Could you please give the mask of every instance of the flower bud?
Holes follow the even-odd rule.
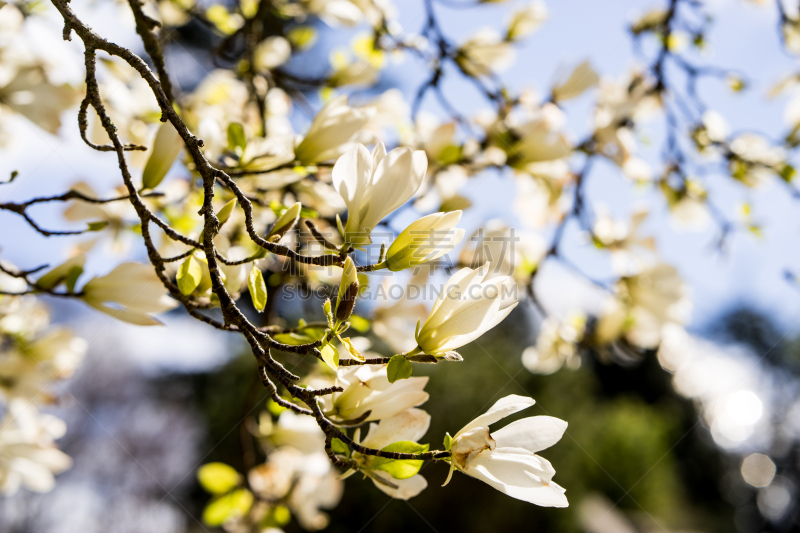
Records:
[[[336,311],[336,319],[339,321],[346,321],[352,313],[354,308],[359,286],[357,281],[349,285],[340,301]]]
[[[347,320],[352,313],[354,308],[359,286],[356,268],[352,258],[348,257],[345,261],[343,268],[343,272],[338,294],[335,316],[337,320],[341,322]]]
[[[268,235],[269,239],[276,241],[278,240],[295,226],[300,217],[300,213],[302,206],[300,202],[297,202],[289,207],[285,213],[279,217],[273,225]]]
[[[462,211],[454,211],[449,213],[434,213],[418,220],[408,226],[395,240],[389,248],[386,259],[387,267],[393,271],[400,271],[436,259],[449,252],[459,243],[465,234],[465,229],[455,228],[462,215]]]

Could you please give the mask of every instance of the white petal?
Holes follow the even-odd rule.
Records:
[[[415,475],[410,478],[401,480],[395,479],[386,474],[374,471],[374,475],[378,476],[399,487],[395,489],[384,484],[373,481],[378,488],[395,499],[407,500],[417,495],[427,487],[427,482],[423,476],[419,475]]]
[[[535,455],[503,454],[496,451],[479,454],[473,461],[472,465],[466,473],[485,482],[494,488],[514,498],[545,507],[568,507],[568,502],[563,488],[550,481],[552,468],[547,461]]]
[[[369,202],[369,207],[362,220],[364,227],[374,228],[384,217],[398,208],[411,198],[419,188],[425,173],[419,173],[421,166],[420,159],[407,148],[396,148],[385,156],[374,170],[372,185],[372,192]],[[423,167],[427,168],[427,159],[425,159]],[[423,152],[421,157],[425,157]]]
[[[527,408],[535,404],[535,400],[529,397],[524,397],[516,395],[509,395],[499,400],[485,413],[481,415],[468,424],[457,433],[456,436],[475,427],[488,426],[497,421],[510,415]]]
[[[521,448],[535,453],[550,447],[561,439],[568,426],[567,422],[554,417],[546,416],[536,416],[519,420],[497,431],[492,433],[498,448],[508,447],[513,448]]]
[[[411,408],[395,416],[381,420],[380,424],[371,424],[369,433],[362,443],[365,446],[380,449],[392,443],[400,441],[409,441],[416,442],[420,440],[427,431],[430,423],[431,416],[421,409]]]
[[[332,172],[332,179],[334,187],[344,200],[349,212],[348,216],[358,216],[362,198],[370,180],[372,172],[372,158],[364,145],[359,144],[341,156],[334,165]]]
[[[373,169],[376,169],[387,153],[383,142],[379,142],[373,149],[371,156],[373,161]]]
[[[432,327],[436,327],[441,324],[454,312],[465,303],[465,296],[469,294],[470,287],[477,283],[477,280],[483,277],[481,271],[477,269],[463,268],[450,278],[443,288],[432,308],[431,312],[425,326]]]

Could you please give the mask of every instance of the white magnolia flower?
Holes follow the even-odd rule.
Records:
[[[22,400],[15,400],[10,403],[7,414],[0,423],[0,492],[6,495],[14,494],[22,486],[37,492],[47,492],[53,489],[55,482],[54,475],[69,469],[72,464],[71,458],[56,448],[54,440],[63,436],[66,430],[64,422],[54,416],[39,414],[35,407]]]
[[[302,527],[307,530],[313,531],[325,528],[329,522],[329,517],[320,509],[331,509],[337,505],[343,492],[343,483],[337,476],[326,455],[323,451],[307,455],[290,446],[283,446],[271,452],[266,462],[251,469],[248,473],[248,483],[255,493],[265,500],[284,500]]]
[[[530,346],[523,351],[522,358],[523,365],[531,372],[539,374],[550,374],[556,372],[565,364],[570,368],[576,369],[580,366],[580,355],[577,348],[577,343],[583,338],[586,320],[586,316],[581,314],[566,323],[552,317],[547,318],[543,321],[535,346]]]
[[[371,86],[376,82],[381,70],[368,61],[358,60],[343,64],[329,75],[327,82],[330,87],[341,87],[346,85],[366,87]]]
[[[299,415],[290,410],[286,410],[279,415],[278,420],[269,434],[271,441],[278,446],[290,445],[308,455],[315,453],[324,452],[324,445],[325,437],[314,418],[304,415]],[[271,418],[270,414],[265,412],[265,417]]]
[[[150,265],[135,263],[124,263],[119,265],[107,275],[91,279],[82,289],[82,298],[88,305],[117,319],[137,325],[157,325],[162,323],[151,315],[171,310],[179,304],[169,297],[166,290]]]
[[[411,122],[410,120],[411,110],[410,106],[399,89],[394,88],[386,91],[377,97],[367,102],[364,107],[371,107],[375,109],[375,114],[365,127],[374,133],[379,138],[384,136],[387,129],[404,132],[411,129]]]
[[[514,284],[512,277],[504,276],[489,279],[490,269],[488,264],[479,269],[463,268],[448,280],[435,302],[425,323],[420,328],[419,323],[415,337],[419,347],[424,353],[434,355],[454,350],[474,340],[499,323],[517,306],[512,288]]]
[[[514,51],[511,43],[503,39],[497,32],[489,27],[479,31],[459,48],[457,59],[459,66],[468,74],[475,77],[483,76],[500,72],[510,67],[514,59]]]
[[[764,184],[776,173],[780,173],[786,162],[786,151],[780,146],[773,146],[769,140],[761,135],[753,133],[746,133],[738,136],[731,141],[730,150],[737,157],[731,160],[730,169],[733,177],[752,187]]]
[[[64,379],[72,376],[82,360],[87,344],[83,339],[76,337],[67,329],[55,328],[40,337],[27,343],[19,339],[17,346],[0,356],[0,390],[6,398],[23,398],[31,402],[42,403],[53,401],[53,397],[48,391],[55,379]]]
[[[323,398],[323,408],[327,415],[338,420],[350,420],[357,419],[369,411],[364,421],[373,421],[391,417],[412,407],[418,406],[426,402],[430,395],[423,390],[428,381],[428,377],[414,377],[389,383],[385,365],[365,365],[359,366],[339,368],[337,384],[345,390]]]
[[[462,239],[465,233],[464,229],[455,227],[461,218],[462,211],[453,211],[448,213],[434,213],[426,216],[414,222],[401,232],[388,249],[386,258],[387,268],[393,271],[401,271],[407,268],[434,260],[450,252]]]
[[[371,242],[369,235],[382,219],[408,201],[419,188],[427,170],[427,159],[423,151],[412,151],[407,148],[395,148],[387,154],[383,143],[378,143],[371,153],[362,145],[357,145],[342,156],[335,164],[332,173],[332,178],[334,186],[346,203],[348,210],[348,219],[343,231],[346,242],[359,247]]]
[[[514,498],[541,506],[552,507],[568,507],[564,489],[551,480],[555,472],[550,462],[535,453],[553,445],[561,439],[567,427],[566,421],[547,416],[526,417],[490,434],[490,425],[510,415],[532,406],[535,402],[533,398],[511,395],[497,401],[487,412],[470,422],[453,437],[450,449],[452,454],[450,475],[445,483],[449,482],[453,470],[457,469],[488,484],[494,488]]]
[[[546,19],[548,14],[546,4],[541,1],[535,1],[520,9],[514,12],[510,21],[507,33],[507,38],[512,41],[522,39],[535,31]]]
[[[687,321],[691,306],[686,286],[674,267],[664,264],[658,264],[636,275],[622,278],[617,285],[620,294],[606,302],[606,308],[599,321],[596,336],[603,342],[610,342],[622,336],[634,345],[644,348],[656,348],[660,342],[664,326],[673,323],[681,324]]]
[[[362,10],[358,7],[356,3],[349,0],[304,0],[304,6],[309,13],[317,16],[330,26],[335,28],[341,25],[350,26],[354,26],[363,20],[364,14]]]
[[[374,449],[381,449],[395,442],[405,441],[418,442],[426,433],[430,424],[430,415],[421,409],[411,408],[392,417],[381,420],[379,424],[371,423],[366,438],[359,444]],[[427,482],[424,477],[418,474],[406,479],[396,479],[385,472],[377,470],[371,470],[370,476],[376,487],[394,498],[407,500],[417,495],[427,487]],[[358,429],[355,438],[357,443],[360,429]],[[356,458],[364,458],[359,453]]]
[[[589,61],[584,61],[575,68],[567,79],[552,88],[552,96],[554,101],[558,102],[576,97],[580,95],[589,88],[597,84],[599,80],[597,73],[593,70]]]
[[[307,134],[294,150],[296,159],[303,164],[308,165],[337,158],[352,147],[357,140],[359,132],[365,126],[375,113],[373,108],[354,108],[349,106],[347,95],[341,95],[330,101],[315,117]]]
[[[509,127],[518,140],[508,151],[508,162],[513,168],[544,180],[554,189],[561,188],[559,183],[570,176],[568,159],[572,152],[573,146],[566,134],[562,131],[566,122],[566,116],[562,110],[551,102],[526,111],[520,118],[515,117]],[[508,145],[500,141],[500,148],[508,148]]]
[[[594,117],[595,127],[595,137],[600,151],[621,166],[636,152],[637,142],[631,124],[636,124],[653,115],[661,106],[660,96],[652,90],[654,81],[638,72],[633,72],[629,77],[618,82],[602,79]]]
[[[641,208],[632,214],[630,224],[618,219],[614,219],[607,210],[599,209],[592,231],[596,245],[610,251],[612,267],[616,273],[624,276],[636,274],[652,263],[655,250],[655,241],[653,237],[645,237],[641,235],[639,230],[647,218],[648,212]]]
[[[291,45],[288,40],[280,36],[270,36],[257,45],[254,51],[254,65],[256,69],[260,71],[271,70],[285,63],[291,56]]]

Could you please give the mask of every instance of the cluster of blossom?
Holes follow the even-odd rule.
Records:
[[[66,430],[64,422],[52,415],[41,413],[38,408],[56,403],[58,397],[53,390],[60,386],[58,382],[71,376],[81,362],[87,344],[64,327],[49,327],[49,314],[44,305],[33,296],[0,296],[0,394],[2,398],[4,415],[0,421],[0,492],[5,495],[14,494],[22,487],[38,492],[47,492],[55,486],[55,476],[71,467],[71,458],[57,448],[55,441],[63,436]],[[0,272],[0,290],[11,292],[24,291],[27,285],[24,281]],[[3,262],[0,267],[4,271],[11,267]]]
[[[576,367],[589,350],[608,360],[637,358],[659,346],[664,331],[687,321],[688,293],[676,270],[658,259],[654,239],[643,233],[648,211],[636,210],[628,225],[590,203],[585,187],[595,160],[607,160],[633,183],[660,191],[675,220],[696,228],[719,216],[700,177],[700,167],[714,161],[745,186],[754,187],[777,176],[789,184],[794,176],[787,149],[754,134],[731,135],[723,117],[709,109],[675,118],[676,99],[685,97],[664,74],[666,61],[686,70],[690,84],[700,74],[724,78],[738,91],[744,84],[733,71],[699,69],[685,57],[684,17],[702,8],[694,1],[675,0],[667,10],[653,10],[630,27],[635,38],[659,42],[659,55],[618,80],[602,78],[584,61],[541,97],[526,89],[514,94],[497,75],[514,60],[514,46],[546,20],[547,10],[540,1],[513,10],[503,32],[483,29],[462,43],[453,43],[439,26],[433,5],[427,4],[428,21],[419,35],[410,35],[398,24],[392,4],[376,0],[243,0],[237,4],[198,5],[191,0],[162,0],[151,5],[132,0],[117,7],[132,13],[154,70],[131,52],[92,32],[65,0],[51,0],[65,24],[64,36],[80,38],[86,50],[87,87],[77,115],[82,137],[92,149],[117,155],[123,183],[111,196],[99,195],[83,182],[62,195],[0,205],[46,235],[92,233],[67,261],[43,274],[7,268],[18,289],[2,288],[11,295],[37,292],[77,298],[101,312],[138,325],[159,324],[156,315],[182,304],[189,314],[212,327],[241,334],[250,345],[273,403],[251,430],[262,445],[266,461],[243,474],[215,462],[199,471],[200,483],[214,496],[205,513],[206,522],[236,531],[283,526],[293,515],[306,530],[323,528],[343,489],[334,467],[369,477],[379,489],[397,498],[412,498],[428,485],[418,472],[424,460],[443,461],[515,498],[546,506],[566,506],[565,491],[551,481],[555,470],[536,453],[560,440],[567,423],[550,417],[528,417],[491,433],[488,426],[534,403],[530,398],[507,396],[432,452],[422,443],[431,418],[423,411],[426,378],[412,377],[413,364],[462,360],[456,351],[501,322],[521,300],[531,300],[544,315],[536,343],[523,352],[523,365],[538,374]],[[78,91],[46,80],[47,66],[15,50],[25,45],[23,7],[5,5],[0,20],[0,57],[14,57],[0,68],[1,113],[19,113],[52,132],[58,129],[57,111],[71,109]],[[567,317],[549,313],[536,296],[536,280],[544,261],[559,261],[586,275],[563,256],[563,237],[568,224],[575,221],[591,243],[608,257],[616,277],[609,283],[596,282],[605,297],[599,313],[577,310]],[[234,67],[211,70],[192,91],[179,91],[168,74],[163,48],[173,30],[196,20],[218,36],[217,52]],[[514,176],[513,220],[488,220],[471,234],[456,226],[470,207],[467,183],[494,169]],[[442,285],[431,307],[409,296],[372,302],[370,321],[352,312],[378,271],[412,271],[409,287],[433,280],[437,264],[460,267]],[[345,91],[376,85],[389,60],[408,56],[424,60],[432,72],[410,105],[396,88],[360,102]],[[332,27],[367,25],[348,50],[335,50],[320,76],[300,75],[293,67],[295,56],[315,47],[315,17]],[[337,286],[318,311],[325,319],[291,326],[277,316],[274,295],[285,286]],[[136,238],[144,241],[150,264],[122,263],[105,276],[82,280],[84,263],[101,241],[120,253]],[[464,117],[440,85],[447,63],[484,94],[491,108]],[[656,172],[640,153],[637,130],[645,120],[663,118],[671,130],[663,169]],[[65,219],[86,224],[79,230],[45,231],[25,211],[31,204],[68,201]],[[591,134],[577,141],[567,127],[567,105],[596,88]],[[307,105],[312,90],[324,104],[301,135],[293,129],[294,107]],[[301,376],[287,370],[272,353],[297,353],[316,363]],[[387,245],[375,237],[402,211],[416,218]],[[390,358],[369,352],[363,334],[371,330],[395,353]],[[450,117],[443,119],[418,110],[422,100],[433,93]],[[379,247],[376,261],[357,266],[354,260]],[[786,47],[793,48],[792,18],[785,14]],[[257,325],[243,311],[249,303],[265,319]],[[693,44],[702,47],[702,27],[697,27]],[[111,57],[98,62],[99,50]]]

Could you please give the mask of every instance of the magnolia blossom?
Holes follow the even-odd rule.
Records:
[[[507,276],[496,277],[489,279],[490,269],[488,264],[479,269],[463,268],[448,280],[439,295],[422,327],[418,324],[415,337],[419,347],[424,353],[434,355],[454,350],[474,340],[499,323],[510,313],[517,304],[511,289],[514,285],[513,279]]]
[[[731,160],[730,169],[733,177],[752,187],[766,183],[773,174],[780,173],[786,162],[787,154],[781,146],[773,146],[768,139],[761,135],[753,133],[747,133],[738,136],[731,141],[730,150],[736,157]]]
[[[345,241],[356,246],[362,246],[371,242],[369,234],[382,219],[408,201],[419,188],[427,170],[427,159],[423,151],[412,151],[407,148],[396,148],[386,154],[384,144],[380,143],[373,149],[372,154],[362,145],[357,145],[342,156],[335,164],[332,173],[333,185],[347,204],[348,216],[346,225],[342,230]]]
[[[565,364],[571,368],[578,368],[581,362],[579,353],[576,345],[583,337],[586,319],[584,315],[578,315],[565,324],[555,318],[549,317],[543,321],[535,346],[530,346],[523,351],[522,358],[523,365],[531,372],[539,374],[550,374],[556,372]]]
[[[328,25],[335,28],[341,25],[353,26],[365,20],[371,25],[376,27],[388,21],[390,27],[393,27],[392,20],[395,16],[394,9],[391,3],[387,0],[303,0],[301,5],[310,13],[318,16]]]
[[[54,440],[63,436],[67,430],[64,422],[53,416],[39,414],[36,408],[24,401],[17,400],[10,402],[7,414],[0,423],[0,492],[6,495],[14,494],[22,486],[37,492],[51,491],[55,484],[54,475],[62,472],[71,467],[72,462],[70,458],[55,447]]]
[[[622,275],[631,275],[639,272],[652,262],[652,257],[655,251],[655,241],[653,237],[642,237],[639,232],[648,215],[648,211],[640,209],[633,213],[631,217],[630,226],[621,220],[614,219],[607,211],[599,210],[592,232],[596,245],[610,251],[612,267],[614,271]]]
[[[370,424],[367,436],[360,444],[375,449],[381,449],[395,442],[405,441],[418,442],[428,430],[430,423],[431,416],[421,409],[411,408],[392,417],[381,420],[379,424]],[[417,495],[427,487],[427,482],[424,477],[418,474],[406,479],[395,479],[387,473],[377,470],[371,470],[370,476],[376,487],[394,498],[407,500]],[[360,433],[360,429],[356,431]]]
[[[82,292],[82,298],[88,305],[117,319],[137,325],[156,325],[162,323],[151,315],[171,310],[179,304],[170,297],[158,277],[149,265],[134,263],[124,263],[119,265],[107,275],[94,278],[84,285]],[[107,304],[116,304],[112,307]]]
[[[264,415],[264,420],[269,420],[270,427],[265,429],[261,434],[267,434],[272,442],[278,446],[291,446],[308,455],[324,451],[325,436],[314,418],[306,415],[299,415],[290,410],[286,410],[279,415],[277,423],[272,427],[271,417],[267,411]]]
[[[547,18],[547,8],[543,1],[534,1],[528,5],[514,12],[511,18],[507,33],[508,40],[518,40],[523,38],[534,32]]]
[[[514,59],[514,51],[511,43],[503,39],[497,32],[490,28],[486,28],[479,31],[459,48],[457,59],[459,66],[468,74],[475,77],[484,76],[502,71],[510,67]]]
[[[548,103],[540,107],[536,107],[528,111],[525,116],[511,124],[511,130],[519,140],[510,149],[508,155],[510,165],[519,170],[524,171],[534,176],[552,180],[564,179],[569,173],[567,159],[572,153],[572,144],[564,133],[560,132],[566,121],[566,115],[556,105]]]
[[[545,507],[568,507],[564,489],[551,480],[555,472],[550,462],[535,453],[553,445],[561,439],[567,427],[566,421],[547,416],[538,416],[521,419],[491,434],[489,425],[535,404],[533,398],[511,395],[497,401],[487,412],[470,422],[453,437],[450,448],[452,455],[450,476],[455,468],[486,483],[494,488],[514,498]],[[451,480],[449,475],[445,485]]]
[[[373,421],[391,417],[407,409],[421,405],[428,400],[429,395],[423,390],[429,377],[414,377],[390,383],[387,377],[386,365],[364,365],[359,366],[339,368],[337,382],[345,391],[321,398],[323,407],[327,415],[338,420],[351,420],[358,419],[369,412],[364,421]]]
[[[254,53],[254,67],[260,71],[271,70],[285,63],[291,57],[291,45],[288,40],[280,36],[272,36],[267,38],[256,46]]]
[[[304,529],[312,531],[325,528],[329,522],[329,517],[319,509],[331,509],[339,503],[344,488],[323,450],[309,456],[290,446],[285,446],[270,452],[267,462],[250,470],[247,477],[250,486],[256,495],[268,501],[284,500],[294,516]]]
[[[622,278],[617,285],[619,292],[618,296],[606,302],[604,312],[598,322],[596,336],[602,342],[610,342],[622,336],[634,345],[646,348],[656,348],[660,342],[663,327],[670,323],[682,323],[686,321],[691,308],[685,285],[675,269],[671,266],[664,264],[658,264],[633,276]]]
[[[333,99],[317,114],[304,138],[296,147],[294,151],[296,160],[305,165],[311,165],[318,162],[335,159],[352,147],[352,143],[356,142],[359,132],[367,123],[376,112],[371,108],[353,108],[348,105],[348,99],[346,95],[342,95]]]
[[[595,125],[595,136],[599,150],[624,168],[629,159],[634,158],[637,147],[636,139],[630,124],[636,124],[653,115],[659,108],[661,104],[659,93],[653,90],[654,80],[645,77],[641,72],[633,72],[628,78],[615,82],[611,80],[602,80],[600,84],[600,92],[598,96],[594,119]]]
[[[447,213],[435,213],[425,216],[411,224],[404,230],[399,235],[388,249],[386,259],[387,269],[394,271],[398,271],[430,261],[434,260],[450,252],[462,239],[465,233],[464,229],[454,227],[461,220],[462,211],[454,211]]]
[[[558,102],[579,96],[585,91],[599,82],[599,77],[593,69],[588,61],[584,61],[574,69],[567,79],[552,89],[552,96],[554,101]]]
[[[23,398],[32,402],[47,402],[55,400],[48,390],[56,379],[64,379],[72,376],[82,360],[87,344],[83,339],[76,337],[68,330],[61,328],[56,328],[29,342],[18,339],[18,345],[0,356],[0,390],[6,398]]]

